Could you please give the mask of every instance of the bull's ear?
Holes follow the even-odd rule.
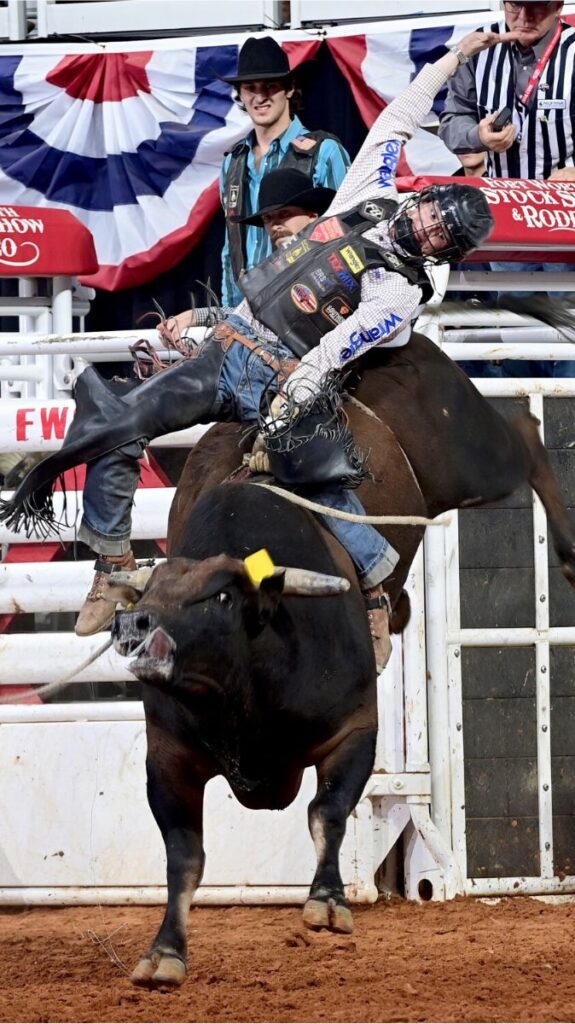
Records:
[[[283,570],[276,570],[273,574],[262,579],[254,595],[254,602],[252,608],[254,614],[249,617],[248,630],[252,638],[269,622],[276,612],[282,597],[285,574]]]

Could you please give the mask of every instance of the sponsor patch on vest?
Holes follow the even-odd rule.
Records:
[[[378,340],[387,336],[403,321],[401,316],[392,313],[390,317],[379,323],[373,327],[361,332],[353,331],[349,338],[349,345],[342,349],[340,353],[340,360],[342,363],[352,358],[362,346]]]
[[[320,294],[326,294],[333,288],[336,283],[335,280],[320,267],[311,271],[310,275]]]
[[[315,241],[325,242],[344,236],[344,229],[340,222],[335,216],[324,221],[320,222],[310,235],[310,238]]]
[[[293,264],[311,249],[310,242],[304,239],[299,243],[285,253],[285,258],[288,264]]]
[[[307,314],[315,313],[318,308],[318,301],[313,291],[306,285],[301,283],[297,283],[292,286],[290,294],[293,302],[301,311]]]
[[[349,316],[352,311],[350,307],[346,302],[344,298],[340,296],[335,296],[321,307],[321,313],[329,322],[336,326],[342,323]]]
[[[390,186],[393,181],[401,149],[401,144],[398,140],[390,139],[384,146],[381,152],[382,163],[378,169],[378,176],[379,184],[384,187]]]
[[[358,273],[365,269],[364,264],[355,250],[351,245],[348,245],[339,250],[348,265],[353,273]]]
[[[318,140],[311,138],[308,136],[303,135],[295,138],[292,142],[292,145],[297,149],[304,152],[312,151],[318,143]]]
[[[343,284],[347,291],[352,292],[358,289],[358,283],[350,273],[337,253],[333,253],[328,256],[328,260],[332,268],[335,272],[339,281]],[[363,266],[360,260],[360,265]]]
[[[234,208],[238,205],[239,191],[239,185],[234,185],[230,187],[228,204],[229,208]]]
[[[367,218],[373,220],[374,222],[378,222],[384,219],[384,210],[380,205],[373,201],[366,201],[360,208],[360,213]]]

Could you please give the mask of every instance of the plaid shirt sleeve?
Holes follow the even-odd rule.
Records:
[[[453,71],[453,55],[447,54],[438,61],[423,68],[406,90],[392,101],[380,114],[374,123],[327,213],[336,214],[346,211],[367,199],[373,199],[377,197],[396,198],[395,173],[402,145],[414,135],[431,109],[435,97]]]
[[[422,292],[400,275],[380,269],[366,271],[361,280],[361,299],[356,311],[323,337],[319,345],[304,356],[298,368],[288,379],[285,390],[297,401],[303,401],[320,388],[323,378],[331,371],[345,368],[349,363],[375,345],[398,345],[407,343],[412,321],[421,302]],[[453,55],[447,54],[434,64],[425,66],[406,90],[385,108],[374,123],[362,147],[328,211],[330,215],[343,212],[369,198],[396,198],[395,173],[402,145],[413,136],[431,109],[435,96],[453,71]]]

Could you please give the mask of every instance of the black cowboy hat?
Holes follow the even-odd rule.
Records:
[[[221,80],[233,85],[238,86],[242,83],[261,80],[286,80],[299,73],[304,66],[310,65],[313,61],[305,61],[292,70],[290,66],[287,54],[274,38],[270,36],[260,38],[252,37],[248,38],[239,51],[238,67],[234,77],[222,77]]]
[[[325,187],[315,187],[312,183],[312,179],[297,169],[283,169],[279,168],[263,177],[258,196],[259,209],[250,215],[242,218],[231,218],[236,222],[263,226],[263,215],[288,206],[296,206],[322,215],[328,209],[336,194],[335,190]]]

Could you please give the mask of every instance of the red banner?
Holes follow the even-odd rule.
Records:
[[[487,199],[496,224],[484,247],[473,252],[466,260],[472,261],[501,260],[533,262],[573,262],[575,267],[575,182],[481,178],[464,178],[457,183],[479,187]],[[400,191],[418,191],[433,183],[455,184],[452,177],[417,176],[398,179],[397,186]]]
[[[26,207],[0,206],[0,276],[45,276],[90,274],[97,272],[98,266],[92,234],[74,215],[65,210],[36,207]]]

